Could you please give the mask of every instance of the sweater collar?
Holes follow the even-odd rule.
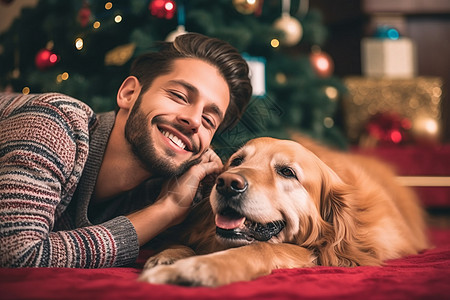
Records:
[[[103,158],[106,148],[115,120],[115,113],[112,111],[107,113],[97,114],[97,122],[93,122],[89,124],[90,137],[88,157],[81,177],[77,189],[77,193],[78,202],[76,216],[76,226],[91,226],[92,224],[88,218],[88,209],[90,201],[92,197]]]

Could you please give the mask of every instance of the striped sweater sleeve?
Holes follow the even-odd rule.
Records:
[[[69,205],[81,176],[89,152],[89,126],[95,119],[94,113],[83,103],[61,94],[21,95],[0,95],[0,267],[80,267],[85,268],[108,267],[126,263],[117,259],[119,249],[125,241],[120,235],[121,227],[129,229],[130,223],[125,217],[117,218],[109,223],[62,231],[53,231],[56,220],[63,214]]]

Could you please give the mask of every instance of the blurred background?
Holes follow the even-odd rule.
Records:
[[[222,137],[219,142],[234,145],[256,135],[289,136],[290,131],[300,131],[325,142],[344,148],[353,144],[364,146],[448,141],[450,133],[448,129],[449,101],[445,89],[450,79],[450,2],[435,0],[404,0],[400,1],[356,0],[337,1],[329,0],[225,0],[216,1],[196,0],[185,1],[163,0],[97,1],[79,0],[0,0],[0,90],[29,93],[54,91],[65,93],[86,102],[98,113],[115,108],[115,93],[123,80],[134,57],[149,50],[155,41],[172,39],[177,35],[187,31],[197,32],[227,40],[245,56],[252,68],[254,99],[240,127]]]
[[[405,184],[415,186],[426,206],[431,210],[448,212],[450,205],[450,101],[448,91],[450,76],[450,1],[443,0],[202,0],[0,0],[0,91],[21,93],[62,92],[86,102],[97,112],[115,109],[115,95],[121,83],[126,77],[133,58],[152,49],[154,42],[164,40],[169,41],[186,32],[196,32],[226,40],[238,49],[249,63],[254,91],[252,100],[244,117],[237,127],[216,136],[214,143],[219,154],[225,157],[250,138],[263,135],[288,138],[295,132],[301,132],[332,146],[379,157],[393,164],[407,180]]]

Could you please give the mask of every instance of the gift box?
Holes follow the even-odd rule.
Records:
[[[411,39],[404,37],[398,39],[378,38],[363,38],[361,42],[361,58],[362,74],[368,77],[403,78],[414,78],[416,74],[416,51],[414,42]]]
[[[443,80],[438,77],[419,77],[412,79],[394,79],[359,77],[348,77],[343,79],[344,83],[347,88],[347,92],[342,101],[344,120],[347,135],[350,142],[362,144],[364,138],[368,137],[367,127],[370,121],[374,122],[373,118],[379,114],[395,114],[401,118],[401,121],[409,121],[409,128],[406,128],[410,134],[410,142],[424,138],[439,141],[441,128],[441,105],[443,90]],[[381,129],[384,124],[379,124]]]

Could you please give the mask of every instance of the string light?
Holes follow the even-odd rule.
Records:
[[[53,53],[53,54],[50,55],[49,59],[50,63],[51,63],[53,64],[57,62],[58,58],[58,56],[57,55]]]
[[[337,99],[338,95],[338,91],[335,87],[329,86],[325,88],[325,93],[329,99],[333,101]]]
[[[114,19],[114,20],[116,23],[120,23],[122,20],[122,16],[121,15],[117,15]]]
[[[75,46],[77,50],[82,50],[84,45],[84,42],[82,38],[78,37],[75,41]]]
[[[287,82],[287,78],[285,74],[280,72],[276,74],[275,78],[277,82],[277,83],[281,84],[285,84]]]
[[[29,87],[25,87],[22,89],[22,93],[25,95],[29,94],[30,92],[30,88]]]
[[[334,125],[334,120],[330,117],[326,117],[323,122],[325,127],[328,128],[332,128]]]
[[[438,128],[439,128],[437,123],[436,120],[432,119],[428,119],[425,124],[426,131],[431,134],[436,134],[438,132]]]
[[[57,83],[61,83],[63,81],[67,80],[69,78],[69,74],[67,72],[63,72],[65,73],[59,74],[57,75],[56,79]]]
[[[167,11],[170,11],[174,9],[174,7],[173,3],[169,1],[169,2],[166,3],[165,6],[164,6]]]
[[[112,7],[113,6],[111,2],[107,2],[105,5],[105,9],[108,10],[110,10]]]
[[[98,21],[95,21],[93,24],[93,28],[96,29],[98,29],[101,25],[102,24]]]
[[[397,129],[393,130],[392,131],[390,134],[390,138],[392,142],[397,144],[401,142],[403,139],[402,135],[399,130],[395,130]]]
[[[278,39],[274,38],[275,39],[272,39],[270,43],[273,48],[275,48],[279,47],[280,43]]]
[[[434,119],[427,117],[418,117],[414,122],[414,126],[416,131],[422,133],[424,133],[430,135],[435,135],[439,132],[439,127],[437,123]]]
[[[69,78],[69,74],[66,72],[62,73],[61,76],[62,80],[67,80]]]
[[[15,68],[12,72],[12,78],[15,78],[16,79],[20,77],[20,70],[17,68]]]
[[[322,71],[326,70],[328,69],[330,64],[329,63],[327,59],[323,57],[321,57],[317,59],[317,68]]]
[[[49,41],[48,41],[46,45],[46,49],[51,50],[52,50],[54,46],[54,42],[51,40]]]

